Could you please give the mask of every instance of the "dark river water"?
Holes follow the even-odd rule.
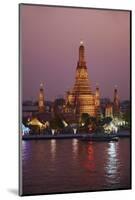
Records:
[[[51,193],[83,191],[88,191],[110,189],[128,189],[131,187],[130,182],[130,138],[122,138],[117,142],[89,142],[77,140],[78,139],[40,140],[22,141],[22,153],[23,175],[23,194],[34,194]]]

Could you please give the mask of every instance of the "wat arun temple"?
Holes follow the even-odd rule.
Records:
[[[49,112],[53,115],[55,113],[63,114],[61,116],[72,121],[80,119],[80,118],[84,112],[85,113],[89,114],[89,116],[93,117],[100,118],[101,114],[101,110],[100,93],[99,88],[100,87],[96,86],[96,90],[93,93],[91,86],[88,75],[88,71],[85,59],[85,49],[82,41],[80,42],[79,51],[79,58],[77,64],[75,78],[75,82],[73,88],[70,89],[72,90],[67,91],[65,97],[64,102],[61,108],[57,108],[59,107],[55,105],[55,101],[54,103],[53,101]],[[114,98],[113,103],[110,103],[106,104],[105,109],[105,116],[107,117],[118,116],[120,112],[120,103],[117,88],[115,88],[114,93]],[[46,104],[43,86],[43,84],[41,84],[38,99],[38,113],[50,114],[46,111]]]
[[[80,115],[83,113],[87,113],[91,116],[95,117],[98,113],[100,105],[100,100],[99,89],[97,86],[95,94],[94,92],[93,94],[89,80],[87,68],[85,58],[85,49],[82,41],[80,42],[79,53],[79,59],[77,63],[76,72],[74,88],[67,92],[66,99],[66,112],[68,112],[72,109],[74,109],[74,112],[79,115]]]

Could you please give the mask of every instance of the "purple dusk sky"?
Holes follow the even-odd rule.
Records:
[[[75,79],[75,74],[78,58],[78,49],[80,44],[80,40],[84,40],[85,52],[85,58],[87,65],[89,75],[89,79],[93,92],[97,82],[100,88],[101,97],[108,97],[112,99],[114,86],[117,85],[119,92],[120,99],[129,99],[130,89],[130,13],[127,11],[116,11],[91,9],[65,8],[38,6],[21,5],[20,21],[21,23],[21,56],[22,78],[22,90],[23,100],[29,99],[33,99],[37,100],[40,82],[44,82],[45,96],[47,100],[52,100],[60,95],[65,96],[66,91],[73,88],[73,86]]]

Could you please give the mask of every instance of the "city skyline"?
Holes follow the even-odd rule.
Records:
[[[101,10],[97,12],[96,10],[88,9],[83,10],[74,8],[59,8],[26,6],[24,5],[21,9],[21,26],[22,30],[21,39],[22,50],[21,55],[21,60],[23,80],[23,100],[31,99],[31,98],[36,100],[39,90],[40,82],[44,83],[45,97],[46,100],[52,100],[60,95],[65,96],[66,91],[70,89],[73,85],[78,58],[78,49],[80,40],[84,40],[85,52],[86,58],[85,58],[88,69],[90,84],[92,86],[92,90],[95,91],[96,85],[98,83],[100,90],[101,98],[106,97],[113,99],[114,86],[117,85],[120,98],[119,100],[130,99],[130,31],[129,24],[130,14],[126,11],[113,11]],[[69,19],[70,23],[66,23]]]

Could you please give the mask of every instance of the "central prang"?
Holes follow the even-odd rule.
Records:
[[[86,64],[85,59],[85,49],[82,41],[80,42],[79,51],[79,59],[77,65],[76,72],[75,83],[73,89],[67,93],[66,105],[66,109],[68,112],[68,108],[74,108],[74,112],[79,115],[80,117],[82,113],[87,113],[91,116],[96,117],[96,116],[99,112],[98,113],[98,109],[100,106],[100,102],[99,89],[99,87],[97,92],[96,90],[96,94],[98,91],[98,95],[96,95],[92,92],[89,81],[88,77],[88,73]],[[97,106],[97,101],[99,102]],[[98,96],[98,100],[97,98]]]

